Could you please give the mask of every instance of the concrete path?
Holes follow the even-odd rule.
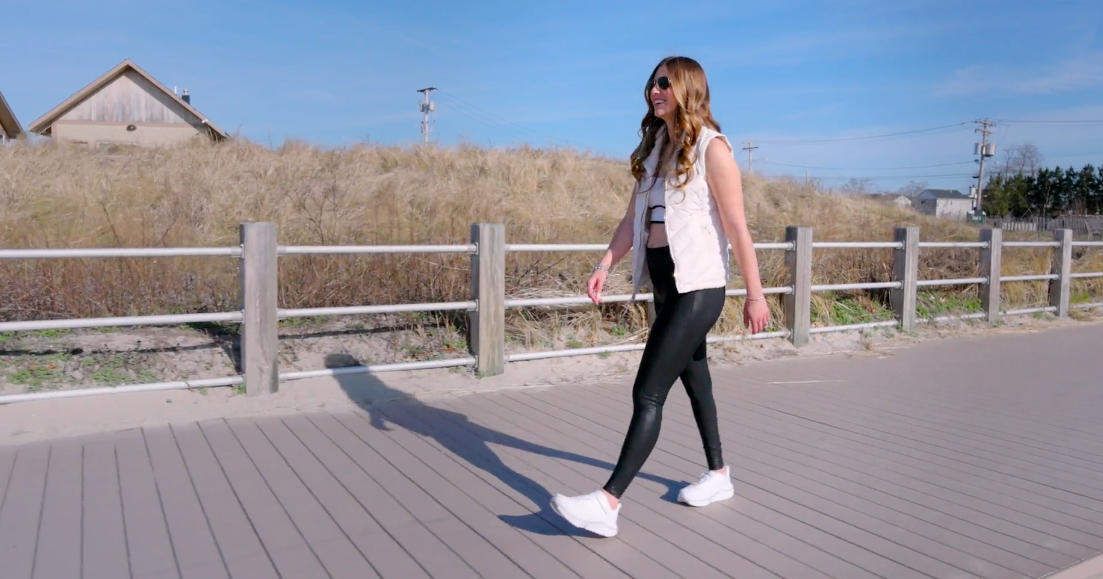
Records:
[[[602,485],[616,457],[630,414],[630,382],[486,393],[367,406],[357,411],[204,421],[0,447],[0,578],[397,578],[782,578],[803,579],[1038,578],[1103,552],[1103,324],[1068,329],[929,342],[891,353],[762,363],[714,372],[726,458],[732,469],[738,495],[725,503],[697,510],[674,503],[677,490],[704,470],[701,447],[685,394],[677,384],[667,405],[660,444],[625,497],[619,537],[604,540],[576,532],[547,507],[551,492],[587,492]],[[341,378],[348,393],[387,387],[373,377]]]

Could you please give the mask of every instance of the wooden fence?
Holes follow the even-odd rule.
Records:
[[[473,223],[469,245],[280,246],[275,223],[245,223],[240,226],[240,245],[230,247],[105,249],[0,250],[0,259],[31,259],[204,256],[240,259],[240,310],[220,313],[0,322],[0,332],[218,322],[241,323],[241,375],[114,387],[41,392],[1,396],[0,403],[129,392],[245,385],[248,396],[277,393],[281,381],[347,374],[454,367],[473,367],[480,376],[501,374],[510,362],[548,358],[643,350],[643,343],[610,346],[505,354],[505,310],[541,306],[585,305],[591,301],[585,296],[554,298],[510,298],[505,295],[505,258],[510,252],[604,252],[605,244],[508,244],[503,224]],[[814,334],[892,327],[910,330],[918,324],[967,319],[997,321],[1000,317],[1048,312],[1064,318],[1072,308],[1100,308],[1103,303],[1070,304],[1071,280],[1103,277],[1103,272],[1071,273],[1073,247],[1103,247],[1103,241],[1075,241],[1072,229],[1056,230],[1052,241],[1004,241],[1001,228],[982,229],[978,242],[922,242],[919,228],[896,228],[893,241],[851,242],[813,241],[813,228],[788,226],[784,242],[754,244],[757,251],[784,251],[788,278],[785,286],[763,288],[766,294],[783,296],[784,330],[751,335],[709,336],[709,343],[769,339],[787,339],[797,346],[805,345]],[[449,253],[470,255],[470,300],[457,302],[288,309],[278,307],[278,264],[281,256],[339,254],[403,254],[408,253]],[[469,355],[446,359],[290,372],[279,372],[277,320],[307,317],[378,314],[428,311],[466,311],[469,318]],[[811,296],[816,292],[889,289],[894,320],[823,327],[811,327]],[[849,250],[893,249],[892,279],[880,282],[812,285],[813,249]],[[917,318],[917,288],[924,287],[979,285],[982,305],[981,313],[925,319]],[[970,248],[977,249],[981,278],[918,280],[919,249]],[[1002,251],[1018,247],[1053,248],[1050,272],[1029,275],[1001,276]],[[1049,306],[1003,311],[1000,304],[1001,283],[1049,281]],[[603,296],[603,302],[651,302],[652,294]],[[745,289],[729,289],[727,296],[746,296]]]

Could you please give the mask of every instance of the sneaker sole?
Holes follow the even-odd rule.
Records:
[[[714,502],[730,499],[734,496],[734,488],[721,491],[704,500],[692,501],[687,500],[681,497],[678,498],[682,502],[691,506],[698,507],[706,506]]]
[[[617,529],[601,523],[596,523],[584,521],[578,519],[569,513],[561,511],[554,498],[551,502],[551,506],[554,512],[565,519],[574,526],[607,538],[617,535]]]

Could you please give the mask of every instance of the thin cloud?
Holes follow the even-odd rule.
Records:
[[[1063,61],[1052,66],[1033,70],[998,67],[971,66],[954,72],[950,77],[935,88],[935,96],[959,96],[983,93],[1004,92],[1023,94],[1056,94],[1092,88],[1103,85],[1103,52],[1096,52],[1087,55]]]

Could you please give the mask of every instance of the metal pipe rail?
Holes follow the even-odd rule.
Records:
[[[1073,241],[1071,245],[1075,247],[1099,247],[1103,248],[1103,241]]]
[[[1016,282],[1039,281],[1043,281],[1054,280],[1060,277],[1056,274],[1040,274],[1036,275],[1001,276],[1000,281],[1003,282]]]
[[[105,387],[26,393],[0,396],[0,405],[14,403],[102,395],[157,391],[182,390],[232,386],[244,384],[244,378],[240,375],[231,377],[163,382],[112,387]]]
[[[1012,310],[1002,311],[1000,315],[1009,316],[1026,315],[1038,313],[1048,312],[1052,313],[1057,311],[1057,308],[1052,306],[1045,307],[1040,307]]]
[[[843,291],[869,289],[899,289],[903,287],[903,282],[869,282],[865,283],[834,284],[812,285],[811,292]]]
[[[457,358],[425,361],[351,366],[310,371],[284,372],[279,373],[279,382],[322,377],[335,377],[340,376],[387,372],[472,366],[476,364],[476,359],[470,356]]]
[[[1002,246],[1006,248],[1053,248],[1060,247],[1060,242],[1052,241],[1045,242],[1041,241],[1002,241]]]
[[[80,258],[142,258],[165,257],[189,257],[212,256],[239,257],[243,255],[243,250],[241,246],[222,247],[159,248],[100,248],[66,249],[0,249],[0,259],[57,259]]]
[[[989,280],[985,277],[979,277],[975,278],[944,279],[924,280],[916,280],[916,287],[930,287],[937,286],[960,285],[987,284]]]
[[[243,321],[243,312],[223,312],[221,313],[138,316],[128,317],[82,318],[72,319],[8,322],[0,323],[0,332],[25,331],[38,331],[60,329],[75,329],[105,327],[122,327],[168,325],[180,325],[192,323],[227,322],[239,323]]]
[[[577,348],[507,354],[505,358],[507,362],[527,361],[545,359],[612,353],[639,351],[646,347],[646,343],[632,343],[606,346],[599,346],[587,348]],[[706,343],[724,343],[773,339],[788,337],[788,331],[779,331],[777,332],[762,332],[758,334],[720,335],[711,335],[706,338]]]
[[[563,297],[543,298],[505,298],[505,308],[515,308],[543,306],[590,305],[593,301],[587,296],[567,296]],[[638,293],[633,301],[631,294],[616,294],[601,297],[601,303],[640,302],[649,302],[653,300],[653,293]],[[794,289],[790,286],[778,287],[763,288],[764,295],[776,295],[791,294]],[[744,288],[726,290],[725,295],[731,297],[745,296],[748,291]]]
[[[890,327],[896,327],[901,323],[897,320],[883,321],[834,326],[813,327],[809,330],[811,334],[822,334],[843,332]]]
[[[972,313],[974,314],[969,314],[946,316],[942,316],[930,318],[920,318],[915,321],[918,323],[932,323],[969,320],[978,320],[983,319],[988,315],[984,313]]]
[[[473,244],[464,244],[460,245],[379,245],[357,246],[277,246],[277,255],[332,255],[343,254],[347,255],[382,254],[437,253],[472,254],[477,252],[477,246]]]
[[[927,248],[965,248],[984,249],[989,247],[989,242],[923,242],[921,241],[917,244],[920,249]]]
[[[1083,272],[1081,273],[1074,273],[1070,274],[1070,278],[1075,279],[1085,279],[1098,278],[1103,277],[1103,272]]]
[[[438,311],[474,311],[477,307],[477,301],[463,301],[461,302],[449,302],[406,304],[358,306],[294,309],[277,309],[277,316],[281,319],[329,316],[365,315]]]
[[[811,244],[813,249],[902,249],[904,245],[902,242],[814,242]]]
[[[609,248],[607,244],[505,244],[505,250],[508,252],[575,252],[604,251]],[[753,245],[756,250],[791,250],[794,244],[790,242],[756,242]]]

